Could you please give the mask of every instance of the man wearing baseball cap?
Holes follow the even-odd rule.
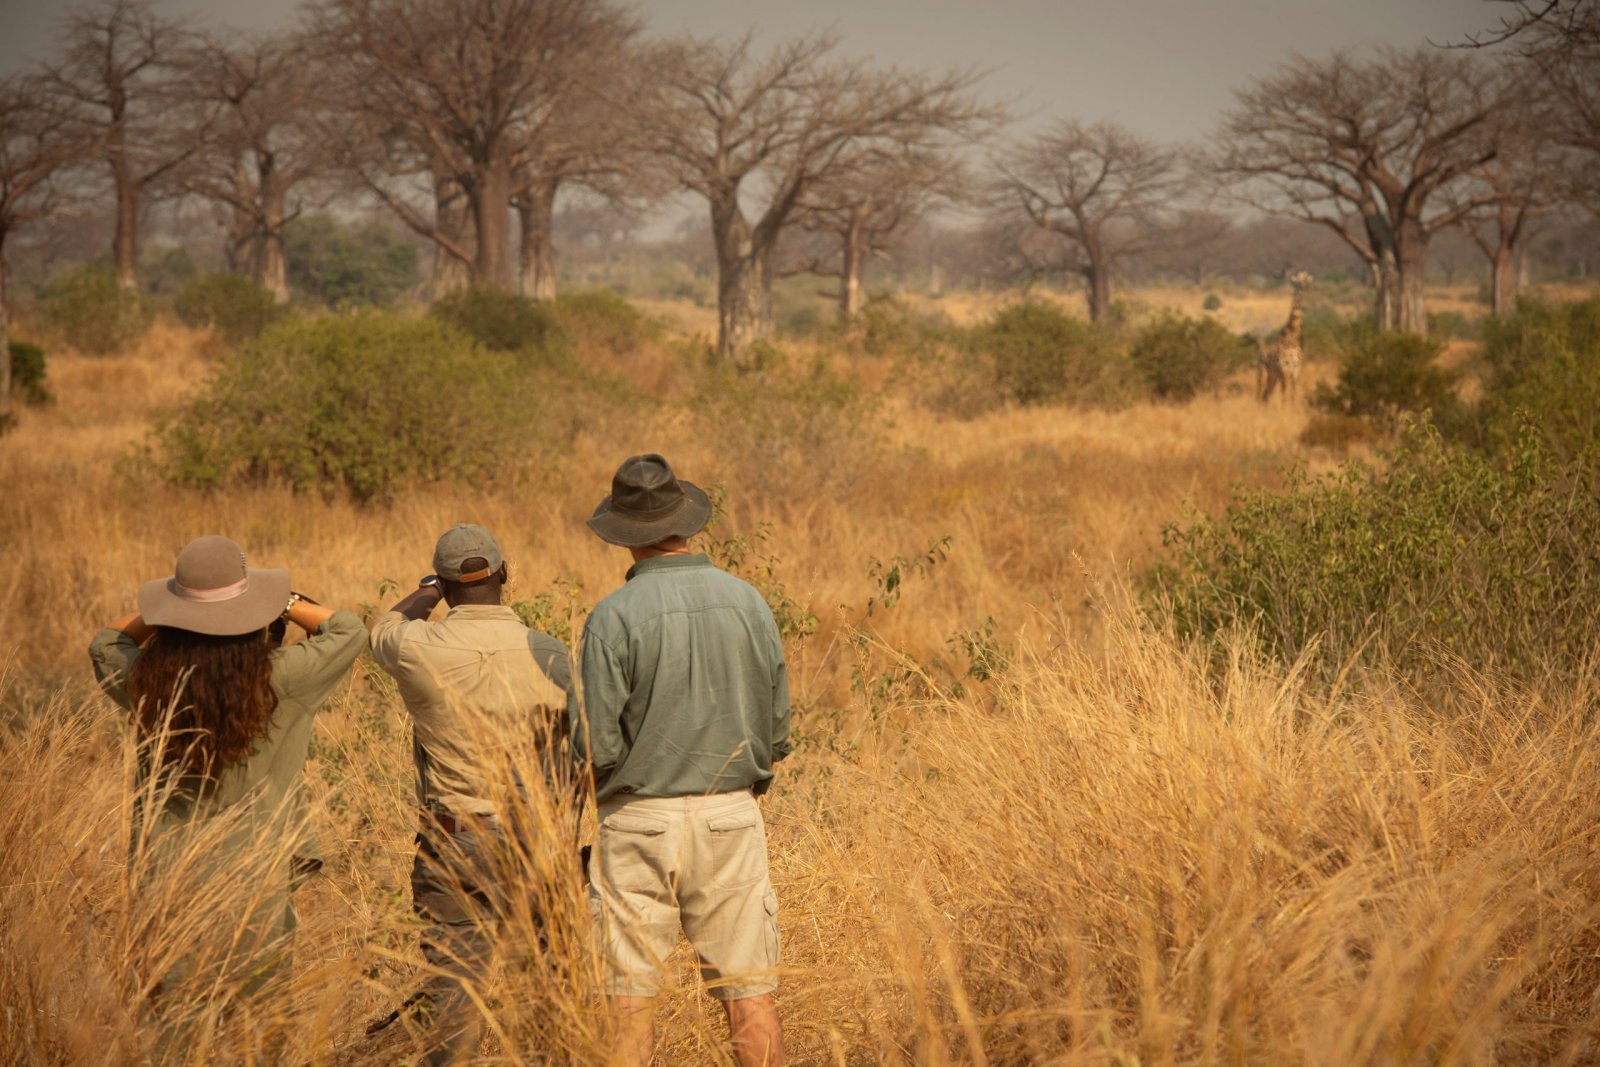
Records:
[[[705,526],[712,510],[702,489],[678,478],[662,456],[648,453],[625,460],[588,525],[604,541],[627,549],[634,562],[624,586],[604,599],[586,621],[580,655],[582,700],[569,703],[573,751],[593,772],[599,819],[597,861],[591,867],[591,902],[598,915],[606,965],[606,986],[623,1024],[622,1062],[648,1064],[653,1044],[653,1008],[662,966],[682,929],[694,947],[711,995],[721,1000],[728,1017],[735,1058],[743,1065],[783,1063],[781,1029],[774,999],[779,950],[776,897],[770,881],[764,823],[757,799],[773,777],[773,763],[789,754],[789,697],[782,645],[771,611],[755,588],[715,567],[705,554],[691,552],[687,539]]]
[[[509,892],[529,893],[528,887],[506,884],[518,868],[514,855],[528,856],[531,850],[515,848],[507,836],[528,831],[531,822],[568,812],[574,776],[563,748],[571,668],[565,644],[528,628],[501,598],[509,573],[497,541],[481,526],[462,523],[445,532],[436,543],[432,573],[372,625],[370,641],[374,659],[395,678],[412,721],[420,823],[412,875],[413,907],[427,922],[421,948],[434,973],[422,987],[432,1025],[428,1063],[447,1063],[475,1056],[482,1027],[469,986],[481,978]],[[450,607],[440,621],[426,621],[441,599]]]

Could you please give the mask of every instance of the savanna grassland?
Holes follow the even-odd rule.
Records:
[[[1331,675],[1266,656],[1246,632],[1190,642],[1136,603],[1140,576],[1163,557],[1162,525],[1225,507],[1235,486],[1276,490],[1296,462],[1326,472],[1345,456],[1301,443],[1310,415],[1304,403],[1259,405],[1242,371],[1182,403],[962,405],[969,384],[899,334],[880,344],[827,334],[780,344],[770,382],[732,382],[703,370],[692,309],[654,306],[655,328],[622,349],[580,337],[576,355],[602,385],[527,399],[530,417],[507,429],[515,454],[492,475],[397,489],[371,501],[265,483],[200,490],[161,481],[140,449],[216,368],[222,342],[163,318],[133,347],[105,357],[51,350],[52,407],[30,408],[0,444],[0,853],[0,1023],[7,1063],[397,1063],[417,1049],[404,1022],[368,1038],[362,1028],[402,999],[420,974],[407,885],[415,821],[407,721],[391,683],[365,659],[320,715],[307,774],[326,868],[296,893],[299,927],[292,987],[262,1002],[231,1004],[226,988],[190,989],[186,1038],[162,1049],[140,983],[249,885],[249,872],[150,876],[127,848],[136,754],[121,715],[94,691],[83,649],[92,631],[132,609],[139,581],[169,573],[177,548],[200,533],[225,532],[318,600],[372,614],[425,574],[437,533],[464,520],[495,530],[511,563],[512,598],[563,637],[622,579],[628,561],[583,526],[622,456],[657,450],[723,502],[708,539],[716,556],[759,584],[788,627],[797,747],[765,801],[785,952],[780,1005],[791,1062],[803,1064],[1594,1063],[1600,1055],[1600,726],[1592,713],[1600,683],[1586,668],[1537,685],[1443,657],[1429,687],[1367,665]],[[527,915],[512,921],[494,979],[481,989],[487,1063],[605,1063],[610,1040],[578,888],[556,878],[543,956]],[[681,952],[658,1016],[658,1063],[730,1063],[721,1016]],[[1219,317],[1233,331],[1282,321],[1284,297],[1225,293]],[[550,831],[527,858],[532,884],[571,873],[558,816],[545,812]],[[1200,291],[1135,293],[1136,314],[1200,310]],[[981,320],[991,309],[951,298],[942,312],[957,324]],[[1441,294],[1437,307],[1480,313],[1462,294]],[[418,433],[441,432],[438,412],[416,410]],[[1470,363],[1474,341],[1458,341],[1445,359]]]

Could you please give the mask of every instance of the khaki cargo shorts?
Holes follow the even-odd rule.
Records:
[[[696,951],[710,994],[722,1000],[735,1000],[769,993],[776,989],[779,946],[776,896],[770,883],[764,821],[755,798],[747,791],[706,796],[663,798],[615,797],[599,805],[599,841],[591,871],[590,901],[606,963],[606,991],[612,995],[652,997],[659,993],[662,965],[676,945],[680,927]]]

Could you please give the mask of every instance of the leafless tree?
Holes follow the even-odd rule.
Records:
[[[838,289],[824,294],[837,302],[842,320],[853,319],[864,304],[866,265],[870,258],[887,256],[894,239],[936,207],[971,198],[973,184],[955,145],[943,144],[938,129],[908,130],[911,135],[927,134],[934,142],[897,144],[888,149],[874,145],[861,152],[830,181],[814,183],[799,199],[796,215],[800,228],[820,239],[823,247],[810,249],[781,273],[802,271],[838,280]]]
[[[96,144],[110,172],[115,200],[113,262],[119,282],[129,288],[137,285],[138,229],[142,204],[196,153],[208,135],[209,114],[172,79],[171,65],[190,38],[188,32],[151,11],[145,0],[103,0],[98,5],[72,13],[66,23],[63,58],[48,68],[53,90],[73,105],[88,140]]]
[[[1423,290],[1429,242],[1433,235],[1493,201],[1493,194],[1450,195],[1498,154],[1491,120],[1500,103],[1492,69],[1473,55],[1421,48],[1409,50],[1384,49],[1361,61],[1341,51],[1322,61],[1299,57],[1239,92],[1218,136],[1211,168],[1231,193],[1265,211],[1322,225],[1341,235],[1367,266],[1376,288],[1376,320],[1380,328],[1426,332]]]
[[[393,176],[431,175],[436,199],[442,204],[455,187],[464,195],[475,239],[469,255],[474,283],[511,289],[510,214],[519,168],[544,131],[591,86],[582,75],[589,59],[631,31],[631,24],[600,0],[323,0],[309,10],[310,25],[334,63],[334,96],[361,115],[351,126],[383,144],[388,174],[363,172],[371,189],[415,229],[420,219],[408,217],[406,197],[389,183]],[[463,261],[469,253],[434,221],[428,235]]]
[[[62,106],[41,78],[31,75],[13,75],[0,80],[0,433],[9,427],[13,418],[11,405],[10,320],[8,308],[6,242],[20,227],[49,215],[60,205],[59,191],[52,180],[61,168],[80,157],[86,145],[77,135],[70,110]]]
[[[289,36],[244,37],[226,42],[210,36],[196,43],[181,66],[184,80],[193,95],[213,102],[220,109],[212,141],[184,177],[185,190],[215,202],[228,218],[227,252],[230,266],[255,278],[281,303],[289,299],[284,229],[300,213],[300,204],[290,205],[291,193],[326,166],[328,155],[310,119],[314,108],[312,55],[303,41]]]
[[[1495,157],[1476,168],[1463,192],[1479,205],[1462,217],[1463,227],[1491,264],[1492,313],[1498,316],[1510,312],[1519,285],[1519,264],[1537,218],[1559,205],[1571,189],[1572,155],[1558,143],[1552,132],[1565,120],[1526,76],[1502,96],[1504,103],[1495,116],[1491,128],[1497,149]]]
[[[706,198],[718,268],[718,359],[743,364],[752,345],[770,336],[773,259],[778,240],[809,191],[830,182],[875,145],[889,151],[913,130],[938,130],[955,137],[974,132],[987,120],[988,110],[970,95],[980,76],[969,70],[930,75],[878,68],[866,62],[834,58],[835,37],[821,34],[785,42],[763,56],[754,55],[749,37],[731,44],[685,40],[660,49],[651,92],[642,92],[636,132],[674,184]]]
[[[1099,322],[1109,309],[1112,273],[1118,260],[1158,247],[1158,230],[1152,226],[1181,190],[1185,178],[1180,150],[1151,142],[1112,122],[1088,124],[1063,119],[1048,131],[1028,139],[996,160],[993,197],[997,212],[1018,216],[1053,239],[1040,266],[1081,276],[1086,285],[1090,318]]]

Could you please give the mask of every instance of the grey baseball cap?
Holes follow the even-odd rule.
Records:
[[[498,572],[504,562],[500,547],[492,535],[484,528],[475,524],[457,524],[444,533],[437,542],[433,560],[433,569],[441,578],[457,582],[468,583],[482,580]],[[487,566],[464,573],[462,569],[463,562],[481,558]]]

